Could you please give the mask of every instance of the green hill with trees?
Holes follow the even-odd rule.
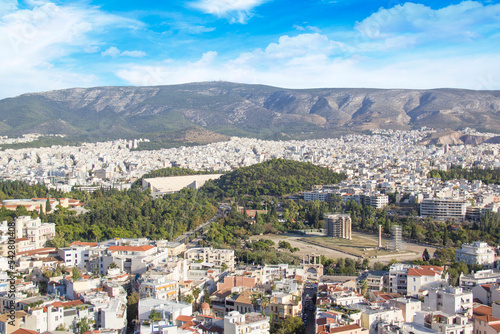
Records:
[[[256,196],[262,195],[277,196],[281,196],[295,193],[306,190],[310,190],[313,185],[324,184],[335,184],[345,179],[346,175],[336,173],[329,169],[308,163],[282,159],[273,159],[263,163],[241,168],[222,176],[219,180],[214,181],[210,184],[206,185],[205,191],[210,192],[216,191],[220,196],[240,198],[245,195]]]

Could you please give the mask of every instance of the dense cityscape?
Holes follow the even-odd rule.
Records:
[[[473,170],[492,171],[500,167],[499,144],[460,145],[442,144],[421,145],[424,139],[438,131],[424,128],[412,131],[375,130],[365,135],[347,135],[340,138],[299,141],[270,141],[233,137],[228,141],[199,146],[148,151],[136,150],[144,140],[121,140],[44,148],[6,149],[0,157],[0,176],[3,180],[0,275],[0,332],[9,334],[20,328],[37,332],[164,333],[416,333],[471,334],[497,330],[496,297],[499,293],[498,248],[495,239],[479,233],[495,234],[481,225],[497,230],[500,187],[494,179],[445,179],[446,172]],[[170,196],[190,196],[199,191],[198,202],[210,194],[207,186],[237,171],[262,165],[276,169],[289,161],[316,165],[342,177],[336,182],[315,184],[290,193],[217,198],[217,212],[195,213],[182,234],[172,229],[165,239],[143,235],[122,237],[90,220],[91,226],[81,232],[83,240],[67,232],[70,217],[92,217],[97,196],[144,193],[154,202],[175,200]],[[25,182],[24,193],[34,193],[33,198],[14,198],[18,181]],[[276,254],[273,261],[259,255],[261,250]],[[20,137],[17,142],[29,142],[38,135]],[[468,135],[494,136],[466,129]],[[240,241],[226,238],[226,233],[241,237]],[[3,144],[15,143],[17,139],[3,138]],[[234,175],[231,182],[241,182]],[[464,239],[458,234],[471,234]]]

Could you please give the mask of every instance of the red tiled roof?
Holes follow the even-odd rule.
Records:
[[[492,307],[490,307],[485,305],[482,305],[475,307],[473,310],[474,315],[478,316],[479,315],[492,315]]]
[[[434,276],[439,273],[429,269],[427,269],[409,268],[408,271],[408,276]]]
[[[177,321],[186,322],[191,322],[193,319],[193,317],[184,315],[179,315],[176,319]]]
[[[500,324],[490,324],[489,326],[495,330],[495,331],[500,332]]]
[[[23,255],[29,256],[39,254],[48,254],[56,251],[56,249],[52,247],[45,247],[47,248],[43,248],[26,251],[20,252],[16,255],[20,256]]]
[[[71,242],[70,246],[86,246],[95,247],[99,244],[96,242],[88,242],[76,241],[72,243]]]
[[[360,326],[356,324],[353,324],[351,325],[342,326],[331,329],[330,328],[330,333],[337,333],[341,332],[354,330],[362,328]]]
[[[495,322],[500,321],[500,319],[497,318],[490,315],[478,315],[473,318],[483,321],[490,322]]]
[[[113,251],[147,251],[156,247],[149,245],[145,245],[143,246],[110,246],[108,249],[108,250]]]
[[[40,334],[37,331],[31,330],[20,328],[12,332],[10,333],[12,334]]]

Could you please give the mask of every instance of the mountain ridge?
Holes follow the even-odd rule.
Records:
[[[0,100],[0,135],[16,135],[35,132],[46,134],[62,134],[83,139],[107,139],[141,137],[156,138],[178,131],[191,128],[201,128],[214,133],[214,137],[238,135],[267,139],[299,139],[329,137],[347,133],[357,133],[372,129],[395,129],[406,130],[427,127],[457,130],[469,127],[498,133],[500,126],[500,91],[481,91],[447,88],[421,90],[411,89],[344,88],[288,89],[263,85],[254,85],[224,82],[198,82],[178,85],[137,87],[131,86],[110,86],[86,88],[76,88],[24,94],[16,97]]]

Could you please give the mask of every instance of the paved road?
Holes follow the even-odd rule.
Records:
[[[186,242],[190,236],[194,235],[195,233],[196,232],[201,234],[203,232],[203,228],[208,225],[217,220],[217,216],[214,216],[214,217],[207,221],[203,223],[194,230],[189,231],[176,238],[174,241],[183,243],[187,243]],[[187,246],[191,246],[192,247],[200,240],[201,240],[199,235],[198,237],[191,241]]]
[[[303,300],[303,320],[305,324],[306,328],[306,333],[315,333],[315,306],[312,302],[313,297],[316,292],[316,286],[309,283],[304,287],[302,302]]]

